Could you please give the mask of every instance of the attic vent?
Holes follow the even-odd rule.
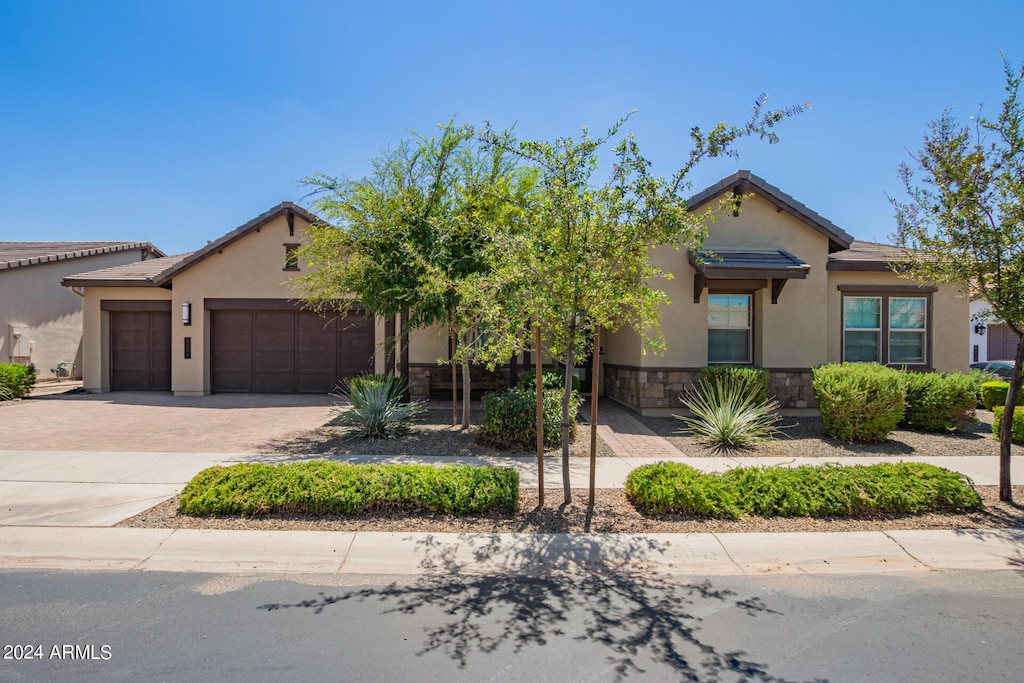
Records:
[[[293,243],[284,244],[285,250],[285,265],[283,270],[288,271],[298,271],[299,269],[297,251],[300,245]]]

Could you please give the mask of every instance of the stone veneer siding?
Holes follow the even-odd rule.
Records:
[[[430,376],[441,378],[449,384],[451,380],[451,365],[409,363],[409,383],[410,395],[413,400],[421,400],[430,399]],[[497,389],[501,390],[509,387],[510,369],[508,365],[496,367],[492,374],[482,366],[471,366],[470,372],[474,398],[477,394],[478,387],[485,385],[481,392],[489,391],[495,389],[493,376],[497,376]],[[457,380],[461,390],[462,370],[460,366],[457,370]],[[435,396],[440,395],[436,388],[432,390]],[[450,388],[446,388],[447,395],[450,399]],[[524,368],[520,367],[520,374],[524,373]]]
[[[610,364],[604,364],[605,395],[637,410],[661,408],[683,408],[678,396],[685,391],[692,391],[699,381],[700,368],[640,368]],[[811,369],[769,369],[768,394],[778,400],[782,409],[818,408],[813,392]]]

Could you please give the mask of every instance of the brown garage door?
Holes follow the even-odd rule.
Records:
[[[165,311],[111,311],[110,319],[111,391],[169,391],[171,387],[171,322],[170,313]]]
[[[310,311],[282,310],[211,310],[211,379],[213,392],[272,393],[330,393],[341,379],[372,371],[374,351],[374,331],[372,319],[360,313],[352,313],[342,321],[330,320]]]
[[[1015,358],[1018,340],[1015,334],[1006,325],[989,325],[987,328],[987,359],[991,361],[996,360],[1011,360]]]

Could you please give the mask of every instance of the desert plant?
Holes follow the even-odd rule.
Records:
[[[334,406],[339,413],[338,422],[341,426],[348,428],[345,434],[346,438],[392,439],[409,433],[413,420],[426,410],[420,402],[401,402],[405,387],[402,379],[389,376],[379,376],[389,378],[385,381],[357,381],[362,378],[355,378],[340,390],[339,397],[348,400],[350,405]]]
[[[780,418],[776,411],[779,406],[778,402],[763,399],[758,385],[737,377],[703,378],[696,391],[680,394],[680,401],[694,416],[676,416],[686,428],[695,438],[719,448],[744,448],[769,439],[780,430],[775,426]]]
[[[1024,407],[1019,406],[1014,409],[1011,428],[1011,442],[1024,445]],[[1005,413],[1005,407],[996,405],[994,408],[994,418],[992,426],[992,430],[995,437],[999,437],[1002,420]]]
[[[12,363],[1,363],[0,368],[0,400],[8,400],[22,398],[28,396],[36,379],[35,366]]]
[[[764,369],[747,366],[717,365],[710,365],[700,369],[699,385],[704,385],[705,380],[718,383],[725,382],[737,383],[745,387],[749,386],[755,393],[755,398],[760,401],[767,401],[768,371]]]
[[[906,395],[906,387],[900,372],[877,364],[828,364],[813,369],[813,388],[818,402],[824,430],[829,435],[841,441],[884,441],[902,419]]]
[[[906,404],[901,424],[921,431],[942,432],[961,431],[968,425],[975,421],[975,408],[977,401],[976,384],[973,378],[960,373],[949,374],[934,372],[903,372],[906,390]]]
[[[536,447],[536,402],[535,390],[510,389],[502,392],[485,394],[483,401],[484,412],[480,427],[480,440],[484,443],[501,449],[530,451]],[[543,391],[544,443],[545,449],[557,447],[561,438],[561,392],[557,389],[547,389]],[[570,436],[575,439],[576,427],[575,422],[580,402],[579,395],[574,392],[570,408]]]
[[[196,475],[183,489],[179,503],[179,513],[195,515],[252,515],[297,513],[354,515],[381,508],[407,507],[457,515],[481,513],[496,510],[513,513],[518,505],[518,472],[511,468],[446,465],[442,466],[398,464],[354,464],[325,461],[309,461],[276,465],[252,463],[207,468]]]

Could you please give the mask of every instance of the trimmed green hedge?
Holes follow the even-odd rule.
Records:
[[[180,497],[179,512],[192,515],[256,515],[282,513],[295,513],[355,515],[372,508],[390,504],[414,504],[427,510],[456,515],[476,514],[496,510],[512,513],[518,506],[519,473],[512,468],[460,466],[350,464],[326,461],[309,461],[276,465],[253,463],[210,467],[200,472],[186,485]]]
[[[1024,407],[1018,406],[1014,408],[1013,417],[1013,421],[1011,429],[1011,442],[1014,443],[1024,445]],[[992,428],[994,436],[998,439],[1000,436],[1001,423],[1006,410],[1004,406],[994,406],[994,416]]]
[[[903,417],[906,394],[906,385],[901,372],[878,364],[856,364],[849,363],[823,365],[814,369],[812,383],[819,406],[825,433],[841,441],[884,441],[895,428]]]
[[[564,368],[559,370],[542,370],[542,386],[543,390],[557,389],[564,392],[565,372]],[[518,389],[535,392],[536,384],[536,370],[529,370],[520,375],[518,382]],[[580,391],[580,378],[574,375],[572,378],[572,390],[576,392]]]
[[[28,396],[36,380],[36,375],[34,367],[13,363],[0,363],[0,400],[9,400],[21,398]]]
[[[536,390],[510,389],[502,392],[485,394],[483,398],[484,413],[481,421],[479,438],[483,443],[502,449],[530,451],[536,449]],[[564,391],[560,388],[543,390],[544,444],[545,449],[557,447],[561,442],[562,400]],[[576,433],[576,418],[580,402],[579,393],[573,392],[570,402],[570,438],[574,440]]]
[[[981,384],[982,402],[986,409],[992,410],[996,407],[1001,406],[1005,407],[1006,400],[1010,384],[1004,381],[992,381]],[[1016,403],[1018,407],[1024,405],[1024,389],[1018,392]]]
[[[975,408],[977,401],[975,381],[968,375],[960,373],[949,374],[937,372],[903,372],[906,390],[906,407],[900,424],[918,430],[933,432],[944,432],[961,431],[975,421]]]
[[[661,462],[642,466],[631,471],[626,480],[626,494],[642,512],[655,515],[672,514],[733,519],[748,515],[764,517],[861,517],[882,514],[922,514],[930,512],[976,510],[982,507],[981,499],[965,476],[943,468],[921,463],[888,463],[866,466],[842,466],[835,464],[790,468],[739,467],[720,474],[705,474],[680,463]]]
[[[733,383],[748,389],[754,393],[755,400],[759,403],[767,403],[767,390],[769,374],[767,370],[748,366],[713,365],[700,368],[700,385],[704,384],[705,380],[716,384]]]

